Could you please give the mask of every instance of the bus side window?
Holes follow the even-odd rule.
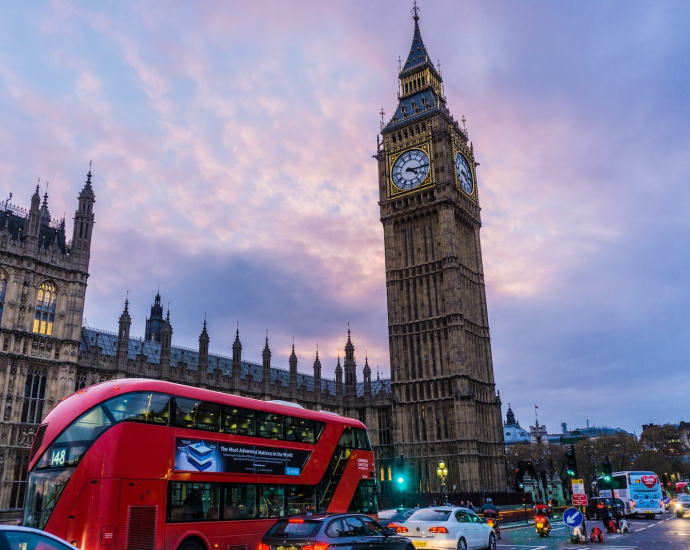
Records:
[[[283,439],[283,419],[281,415],[258,411],[258,433],[259,437],[274,439]]]
[[[358,449],[368,450],[372,450],[369,440],[367,432],[365,429],[355,428],[353,430],[355,438],[355,447]]]
[[[179,427],[188,428],[194,428],[194,423],[196,408],[200,402],[197,400],[179,397],[175,397],[175,406],[174,425]]]
[[[315,443],[315,424],[313,420],[289,416],[285,418],[285,440],[290,441],[294,441],[306,443]]]
[[[254,519],[257,517],[256,496],[256,486],[250,484],[246,485],[227,485],[225,488],[225,499],[223,515],[223,519],[227,520],[242,519]]]
[[[169,507],[167,515],[169,522],[180,522],[214,520],[219,520],[219,506],[220,484],[184,482],[171,482],[169,490]]]
[[[171,395],[152,393],[126,393],[108,401],[104,404],[110,412],[116,422],[125,421],[133,421],[144,422],[167,425],[169,417],[169,403],[171,400]]]
[[[283,517],[285,514],[284,489],[283,485],[260,485],[259,504],[259,518],[279,517]]]
[[[220,432],[221,414],[221,405],[204,401],[198,405],[195,411],[193,422],[193,427],[200,430]]]
[[[223,432],[236,435],[256,436],[256,412],[252,410],[244,409],[233,407],[224,407],[223,412],[224,419],[223,424]]]
[[[354,449],[354,440],[352,430],[350,427],[346,427],[343,432],[338,443],[338,447],[344,447],[350,449]]]

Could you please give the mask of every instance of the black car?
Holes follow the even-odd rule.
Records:
[[[359,514],[315,514],[313,515],[302,515],[279,519],[263,537],[259,550],[301,550],[307,546],[310,550],[342,549],[353,550],[415,550],[410,540],[383,527],[367,515]]]
[[[389,524],[394,523],[400,523],[406,521],[415,511],[415,509],[401,508],[396,508],[398,509],[382,510],[378,511],[378,523],[384,527],[388,527]]]
[[[590,499],[586,508],[586,514],[585,512],[586,519],[602,519],[602,511],[605,504],[609,509],[610,515],[613,516],[612,504],[610,498],[599,497],[595,497]],[[625,513],[625,506],[622,500],[618,498],[615,499],[618,517],[624,517]]]

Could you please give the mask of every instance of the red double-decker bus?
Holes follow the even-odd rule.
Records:
[[[142,379],[120,379],[92,386],[67,397],[52,410],[37,431],[32,448],[23,525],[43,529],[84,550],[95,550],[102,547],[129,550],[256,550],[262,536],[279,517],[310,512],[377,512],[374,458],[364,424],[332,413],[311,411],[293,404],[250,399],[161,381]]]

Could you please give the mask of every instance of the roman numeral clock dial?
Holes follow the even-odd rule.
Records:
[[[407,151],[397,158],[393,166],[391,176],[393,184],[400,190],[410,190],[415,188],[422,184],[429,173],[429,158],[426,153],[418,149],[413,149]]]
[[[460,153],[456,153],[456,166],[457,176],[461,187],[468,195],[472,195],[474,184],[472,175],[472,171],[466,158]]]

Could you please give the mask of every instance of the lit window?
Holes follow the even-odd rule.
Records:
[[[57,295],[57,289],[53,283],[45,282],[40,285],[38,292],[36,306],[36,311],[33,329],[33,333],[52,335]]]

